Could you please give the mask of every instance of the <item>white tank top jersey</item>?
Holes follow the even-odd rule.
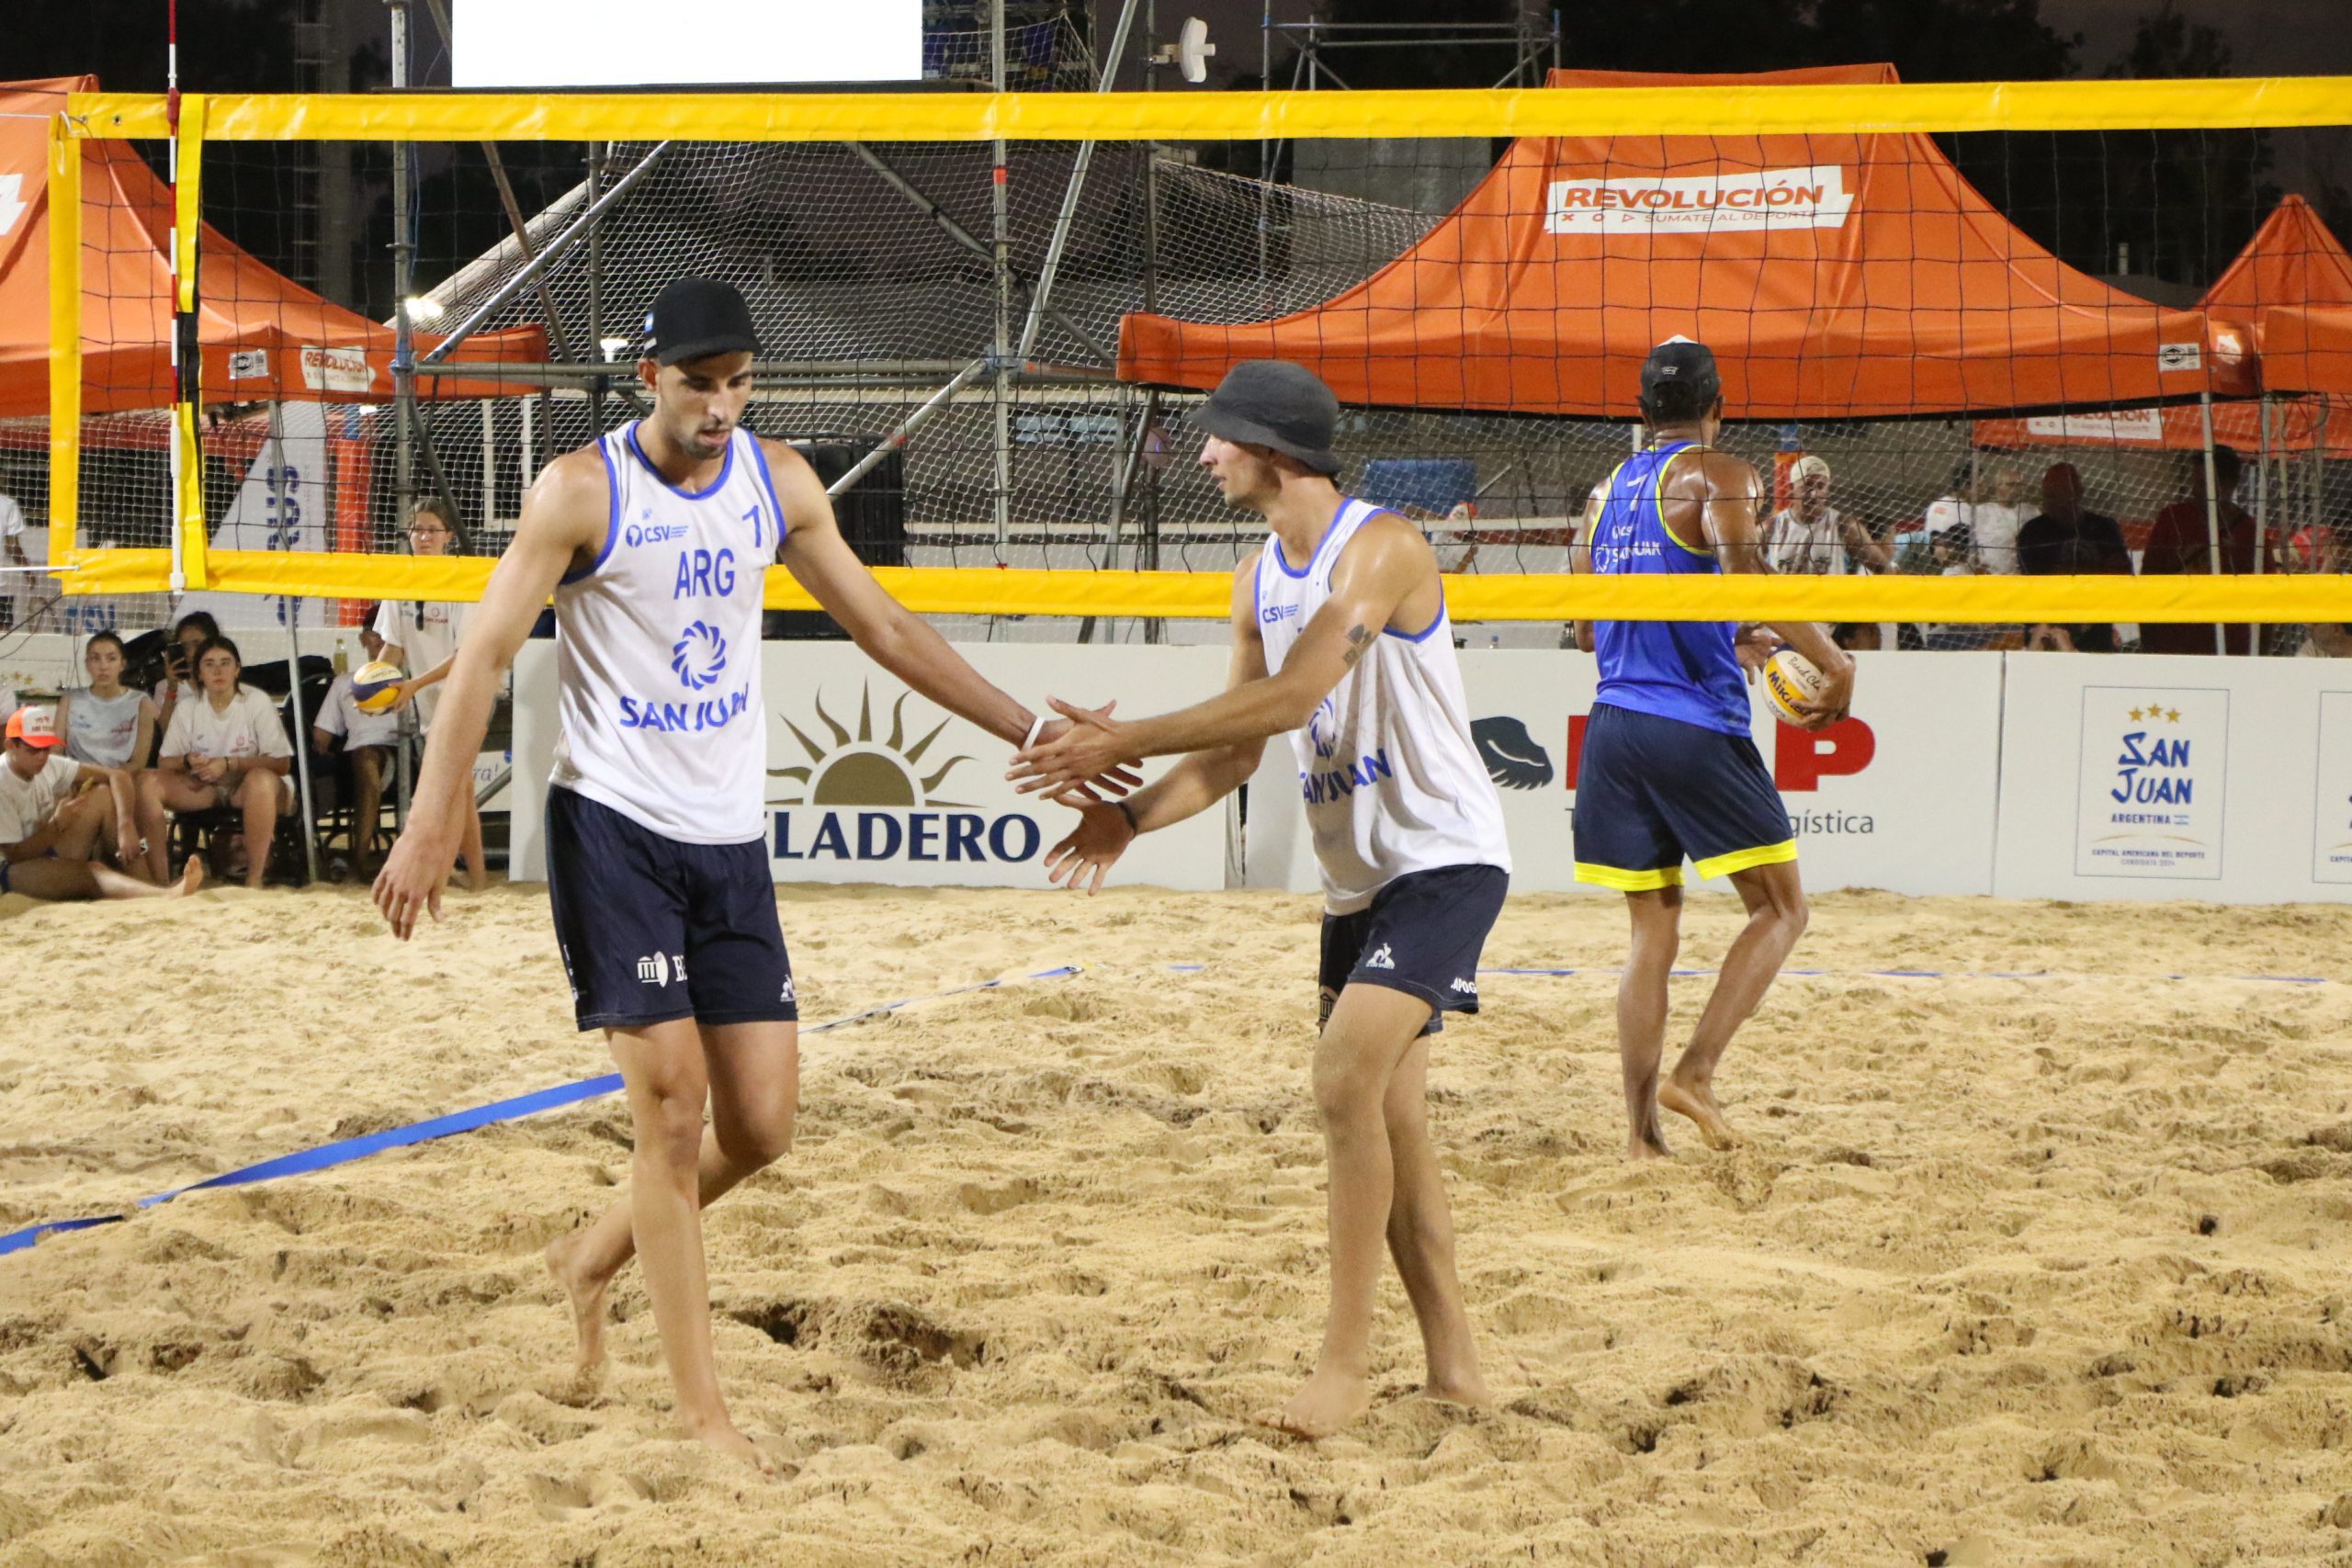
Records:
[[[1448,614],[1442,604],[1433,623],[1414,636],[1385,628],[1302,728],[1291,733],[1305,806],[1330,913],[1348,914],[1364,908],[1385,884],[1411,873],[1468,863],[1510,869],[1500,798],[1473,741]],[[1254,588],[1256,615],[1270,673],[1280,670],[1300,632],[1329,599],[1334,565],[1359,528],[1382,509],[1349,498],[1304,567],[1294,571],[1277,538],[1270,537],[1258,560]]]
[[[737,428],[717,478],[700,491],[673,489],[645,457],[634,423],[603,436],[599,446],[612,491],[605,537],[596,560],[565,578],[555,592],[560,735],[550,783],[595,800],[665,838],[689,844],[734,844],[763,838],[764,769],[767,754],[759,637],[764,568],[775,556],[783,517],[757,436]]]

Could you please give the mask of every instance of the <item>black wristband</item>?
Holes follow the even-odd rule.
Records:
[[[1134,812],[1126,800],[1123,798],[1113,801],[1114,807],[1125,820],[1132,832],[1139,833],[1140,829]]]

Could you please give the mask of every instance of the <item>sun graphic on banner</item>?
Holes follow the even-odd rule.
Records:
[[[944,720],[910,746],[904,743],[903,710],[911,694],[902,694],[892,707],[888,739],[877,744],[873,738],[869,688],[862,688],[855,735],[823,709],[820,693],[811,697],[816,718],[832,734],[831,746],[820,745],[781,712],[778,716],[808,757],[808,765],[768,769],[768,776],[799,784],[800,794],[778,794],[768,804],[897,807],[964,807],[972,803],[936,799],[932,795],[955,766],[972,758],[954,755],[926,778],[918,770],[923,756],[951,721]]]

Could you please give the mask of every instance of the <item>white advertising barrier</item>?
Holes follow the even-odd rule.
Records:
[[[2317,660],[2018,655],[2007,661],[2000,839],[1994,891],[2009,897],[2194,899],[2224,902],[2352,901],[2352,662]]]
[[[2000,764],[2001,654],[1885,651],[1861,654],[1852,716],[1820,732],[1800,731],[1773,718],[1759,688],[1752,688],[1753,734],[1780,789],[1808,888],[1873,887],[1912,894],[1987,894],[1993,890],[1995,829]],[[1518,891],[1557,891],[1574,888],[1573,818],[1577,753],[1598,681],[1593,659],[1572,651],[1463,650],[1461,659],[1474,738],[1501,791]],[[1246,828],[1248,885],[1310,891],[1319,886],[1304,825],[1295,761],[1287,740],[1272,741],[1252,784]]]
[[[1017,794],[1004,777],[1012,750],[1005,742],[931,704],[846,642],[764,642],[762,686],[767,708],[767,837],[776,881],[1046,887],[1043,855],[1077,820],[1069,810]],[[1048,694],[1092,705],[1116,699],[1123,713],[1149,714],[1192,705],[1221,690],[1227,660],[1223,649],[975,644],[957,649],[983,676],[1040,712]],[[557,733],[554,641],[532,639],[515,660],[512,864],[517,880],[545,880],[544,798]],[[1226,886],[1227,814],[1216,809],[1136,840],[1113,872],[1119,882],[1197,890]],[[1170,760],[1147,763],[1146,779],[1158,778]],[[646,694],[646,707],[683,694]]]

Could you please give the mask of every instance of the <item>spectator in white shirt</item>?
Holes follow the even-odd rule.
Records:
[[[13,497],[0,492],[0,564],[12,570],[0,577],[0,630],[12,629],[18,619],[17,593],[20,581],[26,584],[28,600],[31,592],[31,564],[22,545],[27,525],[20,506]]]
[[[1774,572],[1795,575],[1844,575],[1859,567],[1882,572],[1892,569],[1893,558],[1860,521],[1847,516],[1829,503],[1832,476],[1829,465],[1819,455],[1808,454],[1798,458],[1791,469],[1793,504],[1771,515],[1766,529],[1767,558]]]
[[[164,650],[164,675],[152,692],[159,709],[158,724],[166,730],[178,702],[197,697],[196,661],[198,651],[206,641],[222,635],[215,618],[208,612],[197,611],[182,616],[175,626],[172,641]]]
[[[156,769],[141,775],[140,826],[147,840],[151,878],[160,883],[167,877],[167,814],[235,806],[242,813],[247,865],[244,879],[249,889],[262,886],[277,818],[294,807],[288,778],[292,754],[277,705],[264,693],[240,684],[241,657],[233,642],[222,636],[203,643],[196,664],[202,694],[178,705],[165,731]]]
[[[133,815],[134,787],[127,773],[63,757],[53,709],[27,706],[11,713],[5,728],[5,762],[0,762],[0,891],[52,900],[130,897],[191,892],[202,883],[202,869],[193,865],[181,884],[169,887],[153,886],[99,863],[98,854],[108,848],[135,863],[138,842]]]
[[[1981,573],[2013,575],[2020,573],[2018,541],[2022,524],[2031,514],[2023,503],[2022,475],[2017,464],[2004,460],[1995,466],[1990,480],[1991,497],[1975,502],[1970,522],[1975,561]]]
[[[315,754],[331,757],[339,739],[348,768],[348,783],[354,803],[352,863],[355,874],[365,874],[372,863],[372,843],[380,818],[383,782],[393,763],[393,750],[399,743],[400,721],[395,712],[367,713],[357,708],[351,674],[339,674],[322,701],[311,729],[311,741]],[[369,660],[382,658],[382,640],[372,626],[363,626],[357,634]]]
[[[414,701],[420,728],[428,734],[438,695],[435,688],[450,674],[469,605],[447,602],[387,602],[380,606],[375,628],[385,643],[381,657],[409,672],[393,712]],[[445,502],[431,497],[417,503],[407,531],[413,554],[423,557],[446,556],[456,542],[456,518]],[[478,892],[489,886],[479,812],[469,798],[460,842],[469,888]]]
[[[66,757],[108,768],[137,771],[149,756],[159,728],[160,711],[152,697],[122,684],[127,652],[121,637],[110,630],[92,634],[83,656],[89,684],[85,688],[64,692],[58,704],[57,727],[64,738]]]

